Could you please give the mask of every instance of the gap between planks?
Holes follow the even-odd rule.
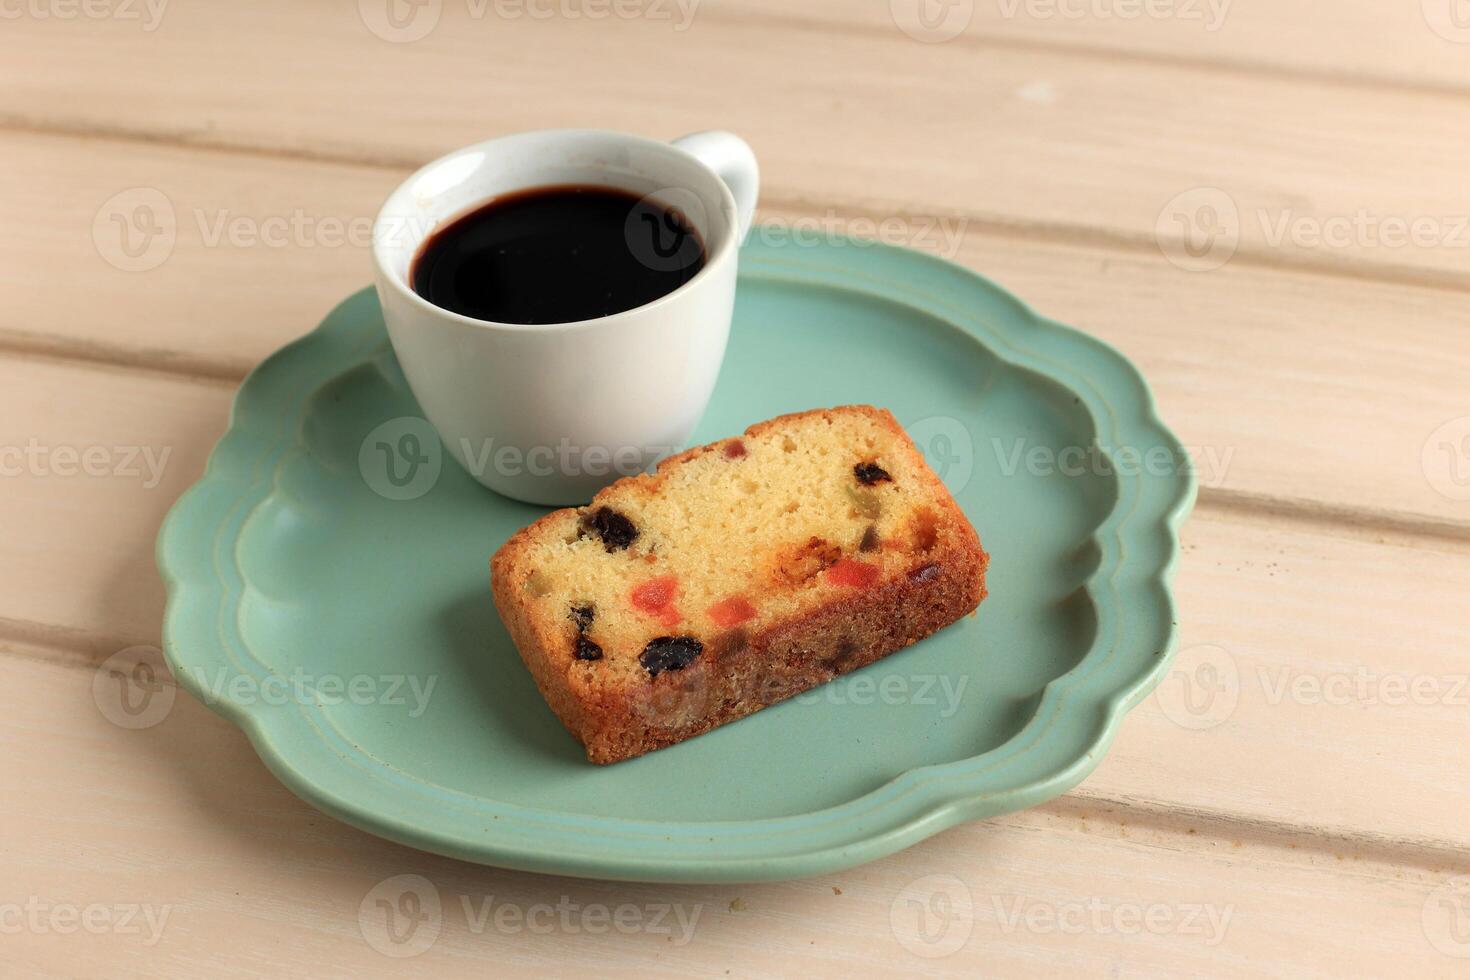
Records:
[[[1339,71],[1240,58],[1204,57],[1067,41],[1051,41],[992,33],[982,28],[963,32],[943,43],[982,49],[997,49],[1084,58],[1098,62],[1150,65],[1169,69],[1323,84],[1354,90],[1393,91],[1458,98],[1470,95],[1470,88],[1446,82]],[[768,12],[741,12],[737,5],[732,15],[723,15],[728,8],[713,6],[714,15],[701,14],[718,22],[791,28],[812,33],[868,38],[891,35],[892,28],[879,24],[796,16],[790,17]]]
[[[983,211],[932,208],[887,208],[852,199],[815,202],[801,196],[783,197],[765,190],[759,210],[770,212],[830,213],[842,218],[923,220],[936,219],[965,222],[966,229],[1000,238],[1054,245],[1104,248],[1130,254],[1152,253],[1160,249],[1157,241],[1143,232],[1115,231],[1058,221],[1024,219]],[[15,113],[0,113],[0,131],[25,135],[95,139],[209,153],[328,164],[407,175],[430,160],[394,154],[376,155],[362,150],[332,152],[304,147],[274,146],[215,137],[210,129],[161,131],[125,126],[106,126],[68,120],[43,120]],[[1259,248],[1245,242],[1230,258],[1230,263],[1253,268],[1340,279],[1470,294],[1470,276],[1463,272],[1334,255],[1318,258],[1311,252]]]

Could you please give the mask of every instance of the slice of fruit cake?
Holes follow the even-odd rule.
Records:
[[[750,427],[744,435],[697,447],[663,461],[654,473],[623,479],[599,492],[588,506],[554,511],[514,535],[492,558],[492,588],[499,613],[549,705],[597,764],[621,761],[698,735],[893,653],[972,612],[984,597],[987,556],[969,522],[890,412],[868,406],[849,406],[784,416]]]

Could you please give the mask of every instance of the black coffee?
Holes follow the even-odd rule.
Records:
[[[413,291],[435,305],[477,319],[520,324],[562,323],[606,316],[644,305],[678,288],[702,268],[707,258],[700,236],[681,213],[625,191],[597,186],[568,185],[537,188],[498,197],[438,229],[421,247],[410,272]]]

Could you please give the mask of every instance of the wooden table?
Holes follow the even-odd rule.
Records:
[[[0,453],[5,558],[1,594],[0,972],[76,976],[503,972],[769,974],[1470,976],[1470,641],[1470,28],[1455,0],[934,0],[704,0],[425,0],[388,10],[383,1],[19,0],[0,4]],[[241,733],[181,692],[146,728],[117,725],[104,663],[121,649],[157,645],[164,594],[151,560],[157,526],[225,426],[232,393],[246,370],[371,278],[364,244],[375,207],[408,170],[454,146],[523,128],[587,125],[665,136],[723,127],[749,138],[764,163],[763,220],[794,226],[871,230],[954,258],[1125,350],[1151,378],[1166,417],[1203,462],[1179,580],[1183,642],[1175,673],[1130,718],[1101,768],[1076,791],[1036,810],[949,831],[894,857],[831,878],[739,887],[627,885],[502,872],[424,855],[347,828],[293,798],[261,766]],[[437,934],[394,958],[358,913],[402,875],[423,875],[443,899]],[[629,904],[697,917],[693,931],[596,929],[598,912]]]

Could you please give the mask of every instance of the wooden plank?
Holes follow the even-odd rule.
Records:
[[[165,593],[153,563],[153,545],[163,518],[178,495],[201,475],[207,454],[226,426],[232,392],[228,386],[133,372],[118,373],[45,360],[0,359],[0,507],[9,557],[0,596],[0,635],[17,636],[103,656],[132,643],[157,642]]]
[[[920,972],[939,976],[1182,975],[1453,976],[1465,961],[1449,957],[1449,873],[1388,865],[1354,852],[1335,857],[1275,841],[1211,839],[1186,827],[1125,824],[1114,815],[1055,806],[952,830],[899,855],[843,874],[797,882],[733,886],[632,885],[503,872],[421,854],[349,829],[297,802],[263,769],[241,734],[185,696],[150,711],[154,726],[125,731],[105,719],[90,671],[12,657],[0,701],[0,779],[27,792],[0,797],[6,964],[25,973],[64,970],[68,975],[354,976],[472,969],[558,975],[779,975],[798,963],[815,976]],[[420,914],[394,919],[395,943],[381,902]],[[402,903],[409,890],[427,898],[416,910]]]
[[[768,202],[898,213],[961,215],[1053,235],[1081,235],[1151,247],[1158,239],[1187,266],[1232,259],[1347,270],[1360,274],[1464,285],[1469,240],[1460,163],[1470,149],[1470,101],[1430,92],[1365,88],[1344,99],[1342,85],[1020,48],[904,43],[891,32],[833,32],[818,24],[774,31],[764,19],[712,17],[679,32],[671,19],[509,18],[496,5],[425,5],[440,14],[428,36],[406,44],[375,37],[355,7],[276,3],[177,5],[151,33],[132,21],[23,18],[9,22],[0,51],[13,76],[0,92],[0,116],[13,125],[136,134],[145,138],[409,164],[486,135],[553,125],[598,125],[663,136],[720,126],[745,134],[762,157]],[[1186,244],[1207,250],[1206,261],[1187,257]]]
[[[1206,276],[1182,272],[1156,253],[1055,245],[914,215],[897,222],[892,240],[953,258],[1002,282],[1043,312],[1112,341],[1137,361],[1154,385],[1167,419],[1198,453],[1205,486],[1270,499],[1314,500],[1342,508],[1370,508],[1445,522],[1466,522],[1470,504],[1452,495],[1452,459],[1423,451],[1433,432],[1467,412],[1461,382],[1470,372],[1470,295],[1232,265]],[[367,232],[377,205],[402,176],[401,170],[296,161],[232,153],[203,154],[171,147],[12,133],[1,138],[14,180],[0,187],[0,256],[0,278],[10,299],[0,314],[0,344],[233,379],[278,346],[314,325],[339,299],[371,280]],[[877,229],[873,215],[767,208],[762,215],[779,232],[810,234]],[[174,234],[167,252],[138,254],[150,267],[133,271],[113,215],[138,209]]]
[[[370,236],[376,206],[404,176],[401,171],[321,164],[230,153],[205,153],[143,143],[11,134],[3,135],[4,154],[16,178],[0,189],[0,281],[12,300],[0,314],[0,335],[11,347],[36,345],[65,354],[236,379],[282,342],[309,329],[341,298],[371,281]]]
[[[1232,813],[1256,825],[1292,825],[1369,844],[1410,843],[1442,860],[1470,844],[1462,816],[1470,802],[1470,785],[1454,773],[1463,769],[1463,733],[1470,702],[1470,609],[1461,598],[1470,587],[1470,549],[1463,544],[1344,531],[1204,508],[1184,531],[1184,558],[1177,584],[1182,643],[1171,673],[1147,702],[1133,712],[1103,768],[1083,786],[1083,793],[1134,803]]]
[[[962,0],[930,12],[907,0],[813,0],[796,10],[778,0],[736,0],[705,8],[708,17],[768,17],[776,25],[794,19],[814,21],[829,29],[900,30],[921,43],[1019,44],[1071,50],[1092,55],[1148,58],[1170,63],[1197,63],[1246,72],[1313,74],[1352,86],[1389,85],[1470,90],[1470,61],[1465,56],[1470,30],[1454,21],[1452,0],[1394,4],[1373,0],[1339,0],[1327,5],[1318,0],[1154,0],[1150,4],[1123,0]]]
[[[1470,789],[1460,777],[1466,704],[1464,639],[1470,620],[1462,599],[1470,587],[1465,544],[1451,540],[1389,538],[1335,526],[1317,527],[1205,507],[1186,526],[1179,590],[1184,673],[1132,714],[1117,748],[1082,789],[1090,797],[1209,812],[1242,825],[1290,824],[1351,838],[1406,842],[1417,853],[1470,847],[1470,829],[1460,817],[1470,805]],[[0,521],[9,531],[8,551],[18,557],[0,590],[0,636],[65,647],[80,661],[93,664],[126,645],[156,642],[164,597],[153,568],[153,537],[167,505],[201,470],[204,453],[224,424],[229,392],[222,386],[58,363],[0,359],[0,446],[32,439],[42,449],[37,466],[0,484]],[[63,446],[85,455],[95,445],[115,464],[129,447],[169,458],[157,485],[148,489],[146,475],[63,476],[49,471]],[[1214,701],[1217,680],[1233,685]],[[1366,784],[1377,788],[1371,795],[1351,791]]]

